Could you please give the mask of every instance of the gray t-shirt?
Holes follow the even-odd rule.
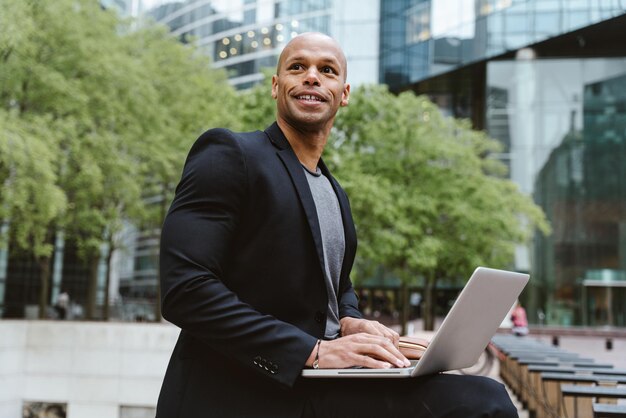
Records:
[[[325,338],[330,339],[338,337],[340,329],[337,294],[345,249],[345,239],[341,212],[337,197],[328,178],[324,176],[319,168],[314,173],[303,167],[306,175],[316,207],[321,233],[323,247],[325,271],[325,278],[328,296],[327,322],[325,332]]]

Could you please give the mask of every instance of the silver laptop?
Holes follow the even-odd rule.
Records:
[[[411,366],[406,368],[378,369],[357,368],[335,369],[304,369],[301,376],[309,378],[348,378],[362,377],[391,378],[412,377],[465,368],[474,365],[525,286],[530,275],[482,267],[478,267],[462,291],[419,361],[413,362]]]

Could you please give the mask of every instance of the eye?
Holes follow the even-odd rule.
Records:
[[[303,66],[301,64],[295,63],[288,68],[291,70],[299,70],[303,69]]]
[[[331,67],[327,66],[322,68],[322,72],[328,74],[336,74],[336,71]]]

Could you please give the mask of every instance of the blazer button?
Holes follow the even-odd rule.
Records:
[[[321,323],[322,323],[325,317],[325,315],[323,312],[319,311],[318,310],[315,314],[314,318],[316,322]]]

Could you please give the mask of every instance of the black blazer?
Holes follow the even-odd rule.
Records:
[[[318,338],[324,337],[328,299],[323,273],[323,247],[316,209],[303,168],[279,127],[275,122],[265,132],[237,133],[222,129],[208,130],[195,142],[187,158],[182,176],[162,230],[160,260],[163,316],[182,329],[167,370],[157,406],[157,418],[232,417],[299,417],[307,394],[299,375]],[[360,317],[356,297],[349,278],[356,251],[356,234],[346,194],[320,160],[320,168],[332,183],[341,207],[345,236],[345,252],[338,293],[340,317]]]

